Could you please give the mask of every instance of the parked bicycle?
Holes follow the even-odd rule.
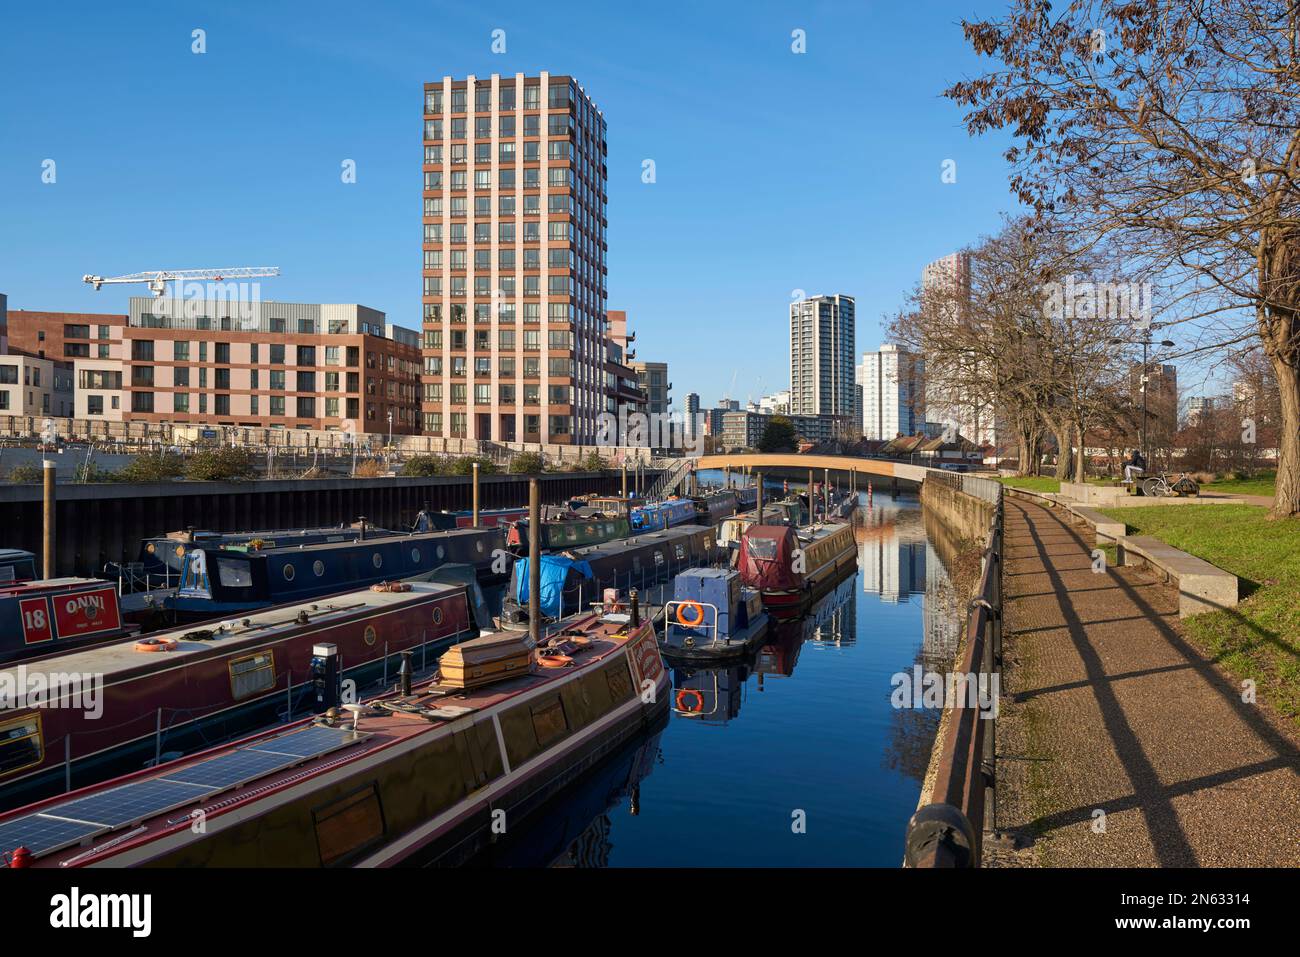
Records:
[[[1138,483],[1142,494],[1151,497],[1199,496],[1199,484],[1184,471],[1170,481],[1170,477],[1163,474],[1140,479]]]

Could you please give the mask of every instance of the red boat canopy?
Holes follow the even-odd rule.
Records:
[[[762,590],[777,590],[802,587],[803,575],[793,571],[793,553],[798,546],[794,530],[787,526],[752,525],[746,530],[742,538],[738,567],[744,584]]]

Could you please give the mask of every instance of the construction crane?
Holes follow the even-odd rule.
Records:
[[[163,270],[149,271],[115,277],[106,277],[88,274],[83,276],[83,282],[93,285],[97,291],[105,284],[145,283],[155,297],[163,296],[168,282],[193,280],[222,281],[229,279],[247,279],[279,276],[279,267],[258,266],[187,270]]]

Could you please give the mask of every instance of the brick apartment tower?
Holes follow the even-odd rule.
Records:
[[[443,80],[425,85],[423,156],[423,430],[430,435],[484,440],[592,444],[606,400],[605,347],[607,289],[606,122],[592,101],[571,76],[537,75]]]

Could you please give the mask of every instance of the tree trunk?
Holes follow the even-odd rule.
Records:
[[[1081,484],[1085,481],[1085,452],[1084,448],[1085,444],[1084,440],[1085,430],[1083,423],[1081,422],[1075,424],[1075,429],[1078,439],[1078,445],[1075,458],[1074,481]]]
[[[1270,357],[1277,382],[1281,403],[1281,419],[1275,497],[1271,515],[1278,518],[1300,515],[1300,371],[1276,354]]]
[[[1057,442],[1058,450],[1055,472],[1055,476],[1058,480],[1065,481],[1069,479],[1072,459],[1072,445],[1070,438],[1072,429],[1068,424],[1053,430]]]

